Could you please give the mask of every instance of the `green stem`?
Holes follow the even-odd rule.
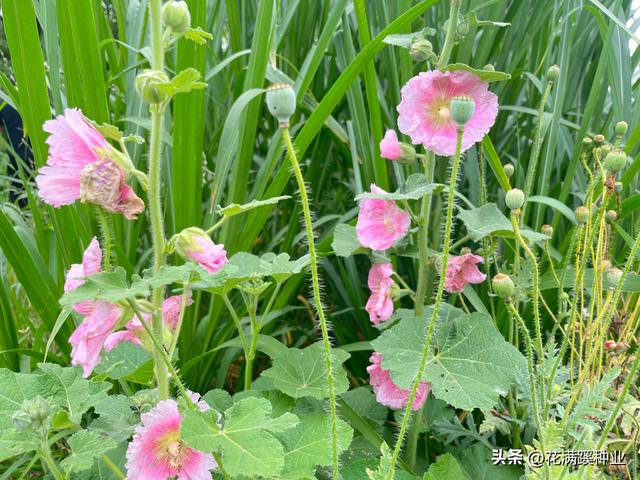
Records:
[[[47,440],[46,439],[41,442],[41,446],[39,450],[40,457],[46,465],[55,479],[58,480],[66,480],[66,478],[60,470],[52,456],[50,448]]]
[[[102,461],[112,472],[116,477],[119,480],[125,480],[125,476],[124,474],[116,464],[106,455],[103,455],[100,457]]]
[[[189,296],[189,290],[185,285],[181,298],[181,302],[179,316],[175,331],[174,332],[168,355],[172,360],[177,346],[177,342],[180,334],[184,319],[188,296]]]
[[[322,303],[318,267],[318,261],[315,246],[315,242],[308,196],[305,182],[297,158],[290,135],[288,127],[282,126],[282,135],[295,176],[299,190],[306,230],[309,251],[313,294],[316,311],[321,329],[327,378],[329,402],[331,419],[332,453],[332,479],[338,480],[340,476],[339,470],[337,412],[335,389],[333,382],[333,365],[328,326]]]
[[[164,253],[165,241],[161,197],[161,137],[164,108],[159,104],[151,106],[151,128],[149,162],[149,210],[153,244],[153,270],[156,274],[166,262]],[[162,0],[151,0],[150,4],[151,18],[151,38],[152,60],[151,65],[153,70],[164,71],[164,48],[161,16]],[[163,339],[163,329],[162,306],[164,293],[162,287],[157,287],[152,290],[152,302],[153,306],[152,319],[153,330],[157,338]],[[159,399],[163,400],[169,398],[169,387],[167,370],[162,359],[162,352],[154,351],[155,369]]]
[[[97,212],[103,237],[104,255],[104,270],[108,272],[111,268],[111,250],[112,240],[110,224],[106,214],[100,207],[96,207]]]
[[[248,351],[246,342],[246,338],[238,315],[233,305],[226,294],[222,294],[222,297],[225,304],[231,315],[234,322],[239,335],[244,354],[248,357]]]
[[[250,302],[246,302],[247,308],[251,323],[251,329],[252,335],[251,342],[246,360],[244,382],[244,390],[250,390],[253,373],[253,363],[255,359],[258,337],[260,332],[260,328],[256,315],[257,301],[255,297],[253,297]]]
[[[416,377],[413,383],[404,413],[400,430],[394,449],[390,465],[386,476],[386,480],[391,480],[394,478],[395,468],[411,414],[413,403],[426,366],[430,345],[436,322],[440,305],[443,299],[445,278],[448,261],[453,221],[453,211],[455,196],[455,191],[460,163],[463,128],[459,128],[457,133],[456,148],[452,166],[448,192],[447,211],[443,248],[443,253],[441,273],[432,314],[425,340],[420,365]]]

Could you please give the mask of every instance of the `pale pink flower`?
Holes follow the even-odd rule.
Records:
[[[131,342],[137,345],[142,345],[142,343],[138,336],[134,335],[129,329],[126,329],[111,333],[106,339],[103,346],[104,350],[107,352],[111,351],[121,343],[126,342]]]
[[[84,372],[84,378],[88,377],[96,365],[99,363],[101,351],[107,338],[113,331],[121,317],[122,311],[119,306],[98,300],[93,306],[91,313],[86,317],[76,329],[69,338],[69,342],[72,346],[72,365],[82,365]]]
[[[454,155],[456,146],[457,128],[455,121],[451,118],[450,103],[455,96],[466,96],[472,99],[475,105],[474,113],[470,120],[465,124],[461,150],[466,150],[481,140],[494,124],[498,111],[497,96],[488,90],[488,84],[472,73],[464,71],[429,71],[423,72],[410,79],[402,89],[401,101],[397,108],[399,113],[398,122],[399,130],[410,137],[414,144],[421,144],[427,149],[439,155],[448,156]]]
[[[380,141],[380,152],[382,157],[391,160],[396,160],[402,156],[403,152],[396,133],[394,130],[390,129],[386,131],[384,138]]]
[[[369,314],[372,323],[377,324],[390,318],[393,312],[393,301],[391,297],[391,287],[395,284],[391,277],[393,273],[392,265],[388,263],[383,264],[377,264],[373,265],[369,272],[368,279],[368,284],[371,294],[367,302],[365,309]]]
[[[46,165],[41,168],[36,178],[39,196],[47,203],[55,207],[71,204],[80,199],[97,204],[111,213],[122,213],[130,220],[144,210],[144,204],[125,182],[126,172],[109,158],[115,150],[83,115],[79,109],[66,109],[64,114],[44,123],[43,129],[50,134],[47,140],[49,147],[49,155]]]
[[[182,295],[174,295],[164,300],[162,308],[163,314],[163,320],[165,325],[173,329],[175,329],[177,325],[182,305]],[[191,292],[189,290],[186,300],[185,308],[193,303]]]
[[[360,201],[360,206],[356,230],[357,237],[359,241],[363,246],[376,250],[384,250],[390,248],[394,243],[405,235],[408,230],[410,222],[410,215],[406,212],[397,207],[395,201],[375,198],[365,198]],[[372,183],[371,188],[371,193],[381,194],[388,193]]]
[[[197,406],[200,411],[203,412],[210,410],[210,407],[208,403],[202,399],[200,394],[199,393],[188,390],[187,389],[187,394],[189,397],[192,403]]]
[[[486,275],[477,268],[476,264],[483,263],[483,257],[469,253],[459,256],[453,256],[448,258],[444,288],[450,293],[458,293],[462,292],[467,284],[477,284],[486,280]]]
[[[409,400],[410,390],[400,388],[392,381],[388,370],[382,369],[382,354],[374,351],[370,358],[371,365],[366,368],[371,378],[369,382],[372,386],[376,396],[376,400],[381,404],[394,409],[404,408]],[[430,390],[430,386],[428,382],[420,381],[412,406],[412,410],[416,411],[422,408]]]
[[[66,275],[64,287],[64,292],[67,293],[77,288],[85,283],[84,278],[100,272],[101,268],[102,252],[96,238],[94,237],[85,251],[83,257],[81,264],[72,264]],[[89,315],[93,308],[93,302],[87,301],[72,305],[74,310],[84,315]]]
[[[211,273],[214,273],[220,270],[228,261],[224,245],[220,244],[216,244],[207,236],[195,236],[194,239],[197,245],[196,245],[186,253],[189,258],[200,265]]]
[[[128,446],[126,457],[127,480],[167,480],[175,477],[179,480],[209,480],[213,477],[209,471],[217,467],[212,456],[192,449],[183,442],[180,437],[180,428],[182,420],[176,400],[168,399],[160,402],[149,412],[142,415],[141,424],[136,429],[132,440]]]

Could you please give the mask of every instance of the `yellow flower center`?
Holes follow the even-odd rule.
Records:
[[[188,449],[180,439],[179,436],[179,432],[171,432],[163,436],[158,442],[156,447],[158,456],[161,460],[167,464],[173,469],[177,471],[183,466],[187,453]]]

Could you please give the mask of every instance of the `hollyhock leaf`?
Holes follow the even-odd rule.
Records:
[[[291,348],[287,349],[286,354],[273,359],[273,366],[261,373],[266,377],[271,379],[277,389],[294,398],[309,396],[320,400],[328,397],[327,377],[324,358],[324,351],[321,343],[316,343],[303,349]],[[351,356],[342,349],[332,349],[334,373],[334,389],[336,395],[340,395],[348,390],[348,382],[346,371],[340,366]]]
[[[467,14],[465,18],[468,23],[470,27],[482,27],[486,26],[497,27],[506,27],[511,25],[511,23],[505,22],[499,22],[487,20],[479,20],[475,12],[472,11]]]
[[[120,480],[104,461],[96,461],[90,469],[79,473],[72,473],[70,477],[71,480]],[[126,446],[121,446],[110,450],[105,454],[121,471],[125,471],[126,455]]]
[[[7,427],[0,430],[0,462],[4,462],[6,460],[16,456],[25,454],[38,449],[40,444],[36,436],[32,432],[26,431],[20,431],[16,429]]]
[[[479,442],[471,447],[462,450],[455,455],[467,478],[475,480],[519,480],[524,472],[522,466],[508,465],[494,465],[491,459],[492,451]]]
[[[363,248],[357,238],[355,227],[347,224],[338,224],[334,229],[334,237],[331,246],[337,256],[344,257],[349,257],[358,253],[367,253],[367,249]]]
[[[384,38],[383,42],[389,45],[399,46],[403,48],[410,49],[414,41],[417,40],[426,38],[428,36],[433,36],[437,31],[432,28],[427,27],[420,31],[406,34],[394,34],[388,35]]]
[[[371,471],[379,466],[379,460],[375,458],[361,458],[356,460],[345,467],[341,468],[341,472],[340,472],[342,480],[361,480],[367,478],[367,470]],[[394,480],[417,480],[417,477],[402,470],[396,470],[394,476]],[[466,479],[459,479],[462,480],[468,480]]]
[[[457,408],[472,410],[476,408],[493,408],[498,402],[500,396],[507,393],[511,385],[515,383],[518,370],[525,370],[525,357],[502,337],[488,315],[480,313],[467,314],[447,304],[442,304],[440,309],[430,353],[422,380],[430,383],[432,394]],[[426,327],[431,318],[432,307],[428,306],[424,317],[406,316],[371,343],[373,347],[383,355],[382,368],[389,370],[392,379],[400,388],[410,388],[419,368]]]
[[[449,452],[438,457],[435,463],[430,466],[428,471],[424,475],[423,480],[464,480],[466,477],[458,461]]]
[[[201,77],[200,71],[190,67],[183,70],[176,75],[168,82],[154,84],[155,87],[165,92],[170,96],[173,96],[180,93],[186,93],[196,89],[202,89],[207,87],[207,84],[199,81]]]
[[[347,404],[363,418],[381,433],[381,427],[385,424],[387,419],[388,409],[376,401],[375,396],[369,387],[359,387],[346,392],[341,396],[341,400]]]
[[[95,405],[94,410],[98,417],[87,427],[91,430],[97,430],[105,433],[117,442],[123,442],[130,438],[139,420],[133,409],[135,404],[127,397],[123,395],[114,395],[107,398]]]
[[[184,265],[178,266],[163,265],[156,274],[151,270],[145,270],[144,275],[140,282],[140,288],[143,288],[144,284],[151,288],[158,288],[176,283],[183,285],[189,284],[203,276],[205,270],[196,263],[187,261]],[[137,285],[132,285],[132,288],[137,287]]]
[[[494,235],[505,237],[513,237],[513,227],[510,220],[502,213],[494,203],[488,203],[480,207],[467,210],[460,210],[457,216],[464,224],[471,239],[476,243],[487,236]],[[531,230],[526,228],[521,228],[521,235],[529,241],[536,242],[547,240],[551,237]]]
[[[69,437],[67,441],[71,449],[71,454],[61,461],[60,465],[64,471],[68,473],[84,471],[92,467],[97,458],[103,455],[117,446],[116,441],[96,431],[82,430]]]
[[[499,81],[505,81],[510,79],[511,75],[507,73],[498,71],[490,70],[476,69],[465,64],[460,63],[456,63],[445,66],[439,70],[443,72],[448,71],[466,71],[474,74],[484,81],[489,83]]]
[[[429,182],[424,174],[411,174],[406,180],[402,186],[394,192],[386,193],[379,193],[365,192],[355,197],[355,201],[365,198],[372,198],[390,200],[417,200],[421,198],[425,195],[440,191],[444,188],[444,185]]]
[[[124,341],[108,352],[102,352],[100,362],[93,371],[97,374],[103,374],[114,380],[124,379],[134,374],[146,366],[149,374],[148,378],[150,379],[152,375],[152,367],[150,364],[153,358],[150,352],[129,341]]]
[[[241,400],[225,411],[223,427],[218,425],[218,413],[213,410],[202,412],[195,410],[185,411],[181,427],[181,439],[192,448],[204,452],[222,451],[222,461],[228,474],[232,476],[278,478],[284,465],[284,450],[282,445],[273,434],[291,429],[299,423],[297,416],[288,412],[276,418],[271,417],[272,406],[268,400],[253,397]]]
[[[224,390],[220,389],[215,389],[206,393],[202,398],[211,408],[217,411],[225,411],[233,405],[233,401],[229,393]]]
[[[246,204],[241,205],[233,203],[224,207],[220,207],[217,209],[217,213],[222,216],[229,217],[233,216],[261,207],[275,204],[282,200],[288,199],[292,198],[287,195],[270,198],[263,200],[254,200]]]
[[[210,33],[203,30],[199,27],[195,28],[190,28],[183,34],[184,38],[192,41],[200,45],[204,45],[209,40],[213,40],[213,35]]]
[[[124,133],[117,127],[113,125],[105,123],[103,124],[99,124],[93,121],[92,124],[101,135],[108,139],[112,140],[116,142],[120,142],[122,140]]]
[[[72,305],[86,301],[105,301],[111,303],[115,303],[138,297],[147,297],[149,294],[149,286],[135,275],[132,278],[132,285],[128,284],[126,271],[121,267],[119,267],[114,270],[109,272],[101,272],[91,276],[87,277],[84,284],[67,293],[60,299],[60,303],[64,306]]]
[[[315,413],[300,416],[300,423],[292,429],[274,435],[280,440],[284,448],[284,456],[285,464],[280,478],[290,480],[313,478],[317,466],[330,466],[332,461],[331,430],[331,420],[329,416],[323,413]],[[342,420],[338,419],[338,453],[343,452],[348,448],[353,436],[353,431],[349,425]]]
[[[37,364],[42,373],[39,377],[41,383],[40,394],[48,399],[51,403],[60,407],[67,411],[69,415],[69,419],[75,423],[79,423],[83,414],[90,408],[101,402],[107,397],[106,393],[111,387],[111,383],[89,380],[82,378],[82,370],[79,366],[75,367],[62,367],[56,364],[46,363]]]
[[[14,372],[10,370],[2,368],[0,372],[0,457],[2,457],[3,443],[5,438],[4,433],[12,430],[12,425],[11,418],[14,413],[21,409],[22,405],[25,400],[31,400],[42,394],[41,390],[40,379],[39,375],[20,373]],[[11,443],[8,439],[6,447],[12,451]]]

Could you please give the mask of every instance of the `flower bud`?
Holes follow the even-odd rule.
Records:
[[[36,427],[40,427],[44,421],[49,415],[50,411],[50,407],[46,400],[45,400],[40,396],[38,396],[31,400],[25,400],[22,405],[20,413],[25,414],[19,417],[23,420],[28,416],[30,420],[29,425]]]
[[[592,147],[593,145],[593,140],[589,137],[584,137],[582,141],[583,148],[588,149]]]
[[[458,96],[451,99],[450,108],[451,116],[458,126],[459,127],[463,127],[473,116],[475,108],[475,104],[472,98],[465,96]]]
[[[417,39],[411,44],[410,49],[410,54],[415,62],[424,62],[430,59],[433,53],[433,48],[432,43],[425,39]]]
[[[414,147],[410,144],[403,142],[399,142],[400,147],[402,151],[401,156],[395,160],[399,163],[405,165],[409,165],[415,162],[416,156],[416,152]]]
[[[554,383],[552,387],[552,391],[554,395],[557,395],[561,393],[562,389],[562,388],[559,384],[555,383]]]
[[[614,350],[616,347],[616,342],[612,340],[608,340],[604,342],[604,346],[603,344],[605,350]]]
[[[602,145],[605,141],[605,139],[604,135],[600,134],[596,134],[593,138],[594,143],[598,146]]]
[[[612,148],[610,144],[605,144],[601,146],[600,151],[601,158],[606,158],[607,155],[611,152]]]
[[[266,97],[267,106],[272,115],[278,120],[281,127],[288,127],[290,118],[296,110],[296,95],[294,90],[291,85],[280,83],[273,84],[267,88]]]
[[[577,221],[579,225],[583,225],[588,221],[589,217],[589,210],[584,206],[580,206],[576,208],[575,213],[576,221]]]
[[[483,67],[483,70],[488,71],[495,71],[495,68],[493,64],[488,64]]]
[[[601,263],[601,269],[606,271],[607,270],[611,268],[612,266],[611,262],[608,260],[603,260]]]
[[[168,82],[169,78],[165,72],[146,69],[137,75],[135,82],[135,88],[140,97],[146,102],[152,104],[156,104],[164,102],[168,98],[168,94],[157,87],[158,84]]]
[[[614,183],[614,191],[617,193],[621,193],[623,190],[624,186],[622,182],[618,181]]]
[[[606,156],[604,161],[604,165],[607,171],[611,173],[616,173],[622,170],[626,166],[627,160],[627,155],[623,150],[619,149],[614,149]]]
[[[469,23],[465,20],[466,21],[462,21],[457,24],[457,34],[460,36],[464,36],[468,34],[470,28]]]
[[[606,212],[606,216],[609,221],[614,222],[618,219],[618,213],[614,210],[609,210]]]
[[[184,0],[170,0],[164,4],[162,8],[162,18],[163,24],[169,28],[175,33],[181,35],[185,33],[191,26],[191,17],[188,5]]]
[[[509,163],[503,166],[504,171],[508,178],[512,177],[515,172],[515,168],[513,164]]]
[[[462,255],[471,254],[472,252],[471,248],[467,247],[463,247],[462,249],[461,247],[460,254]]]
[[[623,274],[622,270],[614,267],[608,269],[606,273],[606,278],[609,284],[611,289],[614,289],[618,285],[622,278]]]
[[[628,124],[624,121],[621,121],[617,122],[614,128],[615,135],[619,137],[623,136],[627,133],[628,129]]]
[[[508,208],[513,211],[520,209],[524,205],[525,199],[525,195],[523,191],[517,188],[513,188],[507,192],[505,198],[505,202]]]
[[[14,428],[21,431],[25,430],[32,425],[32,420],[30,415],[22,410],[18,410],[12,415],[11,419],[11,423]]]
[[[175,235],[171,238],[169,247],[171,251],[175,251],[178,255],[184,258],[190,258],[189,253],[195,251],[201,251],[202,249],[197,239],[199,236],[206,239],[210,238],[204,230],[196,227],[189,227],[184,229],[179,233]]]
[[[492,278],[492,286],[495,293],[501,298],[507,300],[513,296],[515,292],[515,286],[512,280],[509,275],[503,274],[498,274]]]
[[[560,69],[558,65],[553,65],[548,69],[547,73],[547,77],[548,81],[553,82],[555,82],[559,77],[560,73]]]
[[[543,234],[548,236],[551,237],[553,236],[553,227],[550,225],[546,224],[541,227],[541,231]]]

